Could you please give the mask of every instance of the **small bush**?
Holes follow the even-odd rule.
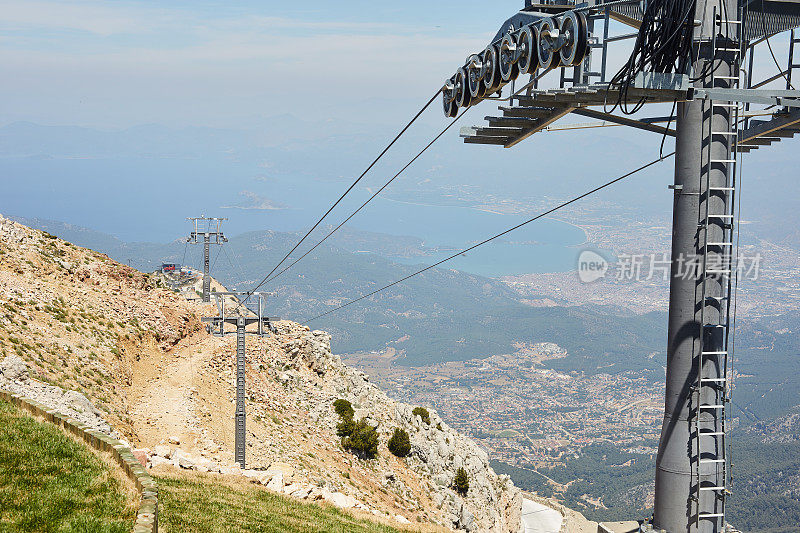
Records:
[[[400,428],[396,428],[392,436],[388,441],[387,446],[391,453],[398,457],[405,457],[411,452],[411,445],[408,432]]]
[[[352,418],[354,415],[354,411],[351,404],[348,400],[342,399],[338,399],[333,402],[333,406],[336,413],[342,418]]]
[[[453,483],[453,489],[459,494],[463,496],[466,495],[469,489],[469,481],[467,473],[463,467],[458,469],[455,477]]]
[[[412,410],[412,415],[416,416],[420,416],[423,422],[430,425],[430,417],[429,413],[426,408],[421,407],[417,407]]]
[[[364,418],[356,422],[350,435],[342,438],[342,444],[344,448],[351,451],[357,455],[369,459],[376,458],[378,451],[378,442],[379,438],[375,427],[368,424]]]
[[[351,417],[343,417],[337,425],[337,435],[341,437],[349,437],[353,433],[356,424]]]

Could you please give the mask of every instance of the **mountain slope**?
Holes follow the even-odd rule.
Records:
[[[50,390],[42,381],[77,391],[99,408],[96,413],[141,449],[150,464],[165,464],[167,454],[177,466],[232,473],[235,337],[214,338],[200,327],[200,317],[216,314],[213,305],[187,301],[161,286],[160,277],[143,274],[98,254],[0,217],[0,336],[3,357],[18,355],[30,366],[32,380],[2,382],[32,394]],[[429,424],[411,413],[413,406],[391,400],[360,372],[349,368],[331,353],[329,335],[283,320],[274,334],[264,338],[247,337],[248,472],[256,479],[270,478],[268,488],[310,499],[320,496],[403,524],[409,521],[473,531],[517,532],[522,497],[507,477],[496,475],[489,466],[487,454],[470,440],[456,433],[432,411]],[[377,426],[380,444],[377,460],[362,459],[343,449],[335,430],[338,419],[332,404],[338,397],[350,400],[357,416]],[[395,427],[409,432],[412,452],[405,460],[393,456],[385,446]],[[469,491],[463,496],[451,488],[457,469],[464,468],[469,475]]]

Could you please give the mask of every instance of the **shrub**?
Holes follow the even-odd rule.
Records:
[[[466,495],[469,489],[469,481],[467,473],[463,467],[458,469],[453,482],[453,489],[459,494],[463,496]]]
[[[398,457],[405,457],[411,452],[411,445],[408,432],[400,428],[396,428],[392,436],[388,441],[387,446],[391,453]]]
[[[333,406],[336,413],[342,418],[348,418],[352,419],[354,415],[354,411],[351,404],[348,400],[342,399],[338,399],[333,402]]]
[[[353,432],[356,424],[351,417],[344,417],[337,425],[337,435],[341,437],[349,437]]]
[[[350,435],[342,438],[342,444],[344,448],[353,452],[357,455],[370,459],[377,457],[378,447],[378,435],[375,427],[368,424],[365,419],[359,419],[354,425]]]
[[[412,415],[416,416],[420,416],[423,422],[430,425],[430,417],[429,413],[426,408],[421,407],[417,407],[412,410]]]

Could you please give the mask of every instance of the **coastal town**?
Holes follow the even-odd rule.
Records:
[[[655,455],[663,408],[663,382],[654,382],[641,372],[627,371],[621,373],[588,375],[575,371],[564,373],[544,368],[545,361],[566,356],[566,352],[556,344],[546,342],[519,346],[516,353],[457,362],[449,362],[421,367],[406,367],[392,364],[398,353],[392,347],[384,352],[346,356],[346,362],[365,371],[374,382],[394,397],[434,407],[448,423],[477,440],[493,457],[510,465],[536,469],[562,466],[566,457],[576,455],[586,446],[600,442],[610,443],[632,453]]]

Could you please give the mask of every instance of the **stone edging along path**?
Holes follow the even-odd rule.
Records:
[[[141,494],[141,501],[132,533],[158,533],[158,491],[156,482],[152,479],[141,464],[133,455],[130,449],[118,440],[108,436],[90,427],[32,400],[4,391],[0,389],[0,398],[24,409],[34,415],[65,429],[97,450],[111,453],[116,461],[134,483],[137,489]]]

